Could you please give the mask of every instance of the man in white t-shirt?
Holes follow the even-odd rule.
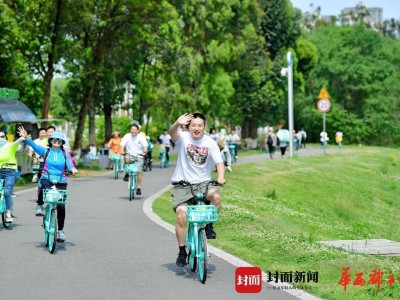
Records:
[[[136,193],[137,195],[141,195],[142,175],[143,159],[147,152],[148,144],[146,138],[140,133],[140,129],[138,124],[135,123],[131,125],[130,133],[125,134],[120,144],[122,150],[125,155],[125,164],[132,163],[132,157],[136,157],[135,163],[138,167],[137,179],[138,187]],[[129,175],[130,174],[126,173],[123,179],[125,181],[129,181]]]
[[[164,145],[164,146],[166,150],[166,154],[167,164],[169,161],[169,153],[171,142],[171,137],[167,130],[168,129],[163,129],[163,134],[160,135],[159,140],[160,140],[162,145]]]
[[[183,181],[189,182],[193,186],[194,190],[205,192],[207,181],[211,180],[211,174],[214,163],[217,168],[217,182],[221,185],[225,183],[225,169],[217,143],[205,133],[206,122],[205,116],[199,113],[185,114],[179,117],[177,121],[170,127],[170,134],[173,142],[176,142],[178,154],[177,164],[171,179],[173,183]],[[179,248],[179,253],[176,262],[178,266],[183,267],[186,263],[187,255],[185,246],[187,213],[187,204],[193,197],[189,186],[175,185],[172,193],[173,203],[173,208],[176,213],[177,221],[175,228],[177,240]],[[206,200],[213,204],[219,209],[221,204],[221,196],[219,190],[210,186],[207,193]],[[207,238],[215,238],[216,234],[213,228],[212,224],[206,224],[206,231]],[[180,125],[188,125],[188,132],[179,131]]]

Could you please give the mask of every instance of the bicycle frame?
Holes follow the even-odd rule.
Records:
[[[195,193],[191,184],[186,182],[174,183],[185,186],[189,185],[193,196],[192,205],[187,205],[188,213],[188,220],[189,224],[185,243],[189,252],[188,256],[190,269],[194,272],[197,270],[200,281],[203,285],[206,281],[207,273],[207,256],[208,258],[207,240],[204,225],[208,223],[215,223],[218,218],[217,208],[213,205],[204,205],[205,198],[208,192],[208,187],[210,184],[215,185],[219,185],[214,181],[207,182],[205,193]]]
[[[233,144],[229,144],[229,149],[231,156],[232,162],[235,163],[236,163],[235,147],[235,145]]]
[[[147,170],[152,171],[152,160],[151,160],[149,155],[147,153],[144,159],[143,170],[144,171],[146,172]]]
[[[6,206],[4,194],[4,179],[0,179],[0,213],[2,217],[2,222],[4,227],[7,229],[11,226],[11,223],[6,222]]]
[[[120,166],[121,156],[117,154],[115,154],[110,156],[110,160],[113,164],[114,175],[114,179],[118,179],[120,170]]]
[[[52,189],[43,189],[43,201],[47,204],[46,207],[45,213],[43,217],[43,226],[45,234],[45,243],[48,248],[49,252],[53,254],[55,250],[56,246],[57,238],[57,205],[65,205],[68,200],[68,195],[66,190],[61,190],[56,188],[54,184]]]
[[[166,150],[161,150],[159,151],[160,157],[160,167],[162,168],[166,168],[168,163],[167,160],[166,154]]]
[[[129,200],[132,201],[135,197],[135,193],[137,185],[137,179],[138,167],[134,162],[130,164],[125,164],[124,171],[128,173],[130,176],[128,187],[129,191]]]

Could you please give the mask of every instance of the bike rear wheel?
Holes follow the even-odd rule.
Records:
[[[203,228],[199,229],[198,240],[198,252],[199,250],[198,257],[198,275],[200,280],[203,285],[206,281],[207,273],[207,250],[208,252],[207,245],[207,239],[206,235],[205,230],[206,229]]]
[[[50,253],[53,254],[55,250],[56,246],[57,234],[57,220],[56,216],[57,214],[56,209],[55,209],[51,211],[51,213],[49,223],[48,243],[48,248]]]
[[[5,210],[1,213],[2,217],[2,221],[3,225],[6,229],[10,228],[10,227],[12,223],[6,222],[6,212]]]

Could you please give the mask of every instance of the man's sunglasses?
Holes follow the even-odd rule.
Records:
[[[61,143],[64,141],[62,139],[56,138],[51,140],[54,142],[57,143]]]
[[[0,138],[5,138],[7,136],[3,135],[0,135]]]

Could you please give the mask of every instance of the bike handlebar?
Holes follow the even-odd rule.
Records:
[[[205,199],[206,196],[208,192],[209,185],[216,186],[222,186],[224,185],[220,184],[215,180],[208,181],[207,185],[206,183],[206,188],[204,193],[202,195],[201,193],[195,194],[193,188],[193,184],[190,183],[183,180],[182,180],[178,182],[173,182],[172,185],[180,185],[184,187],[189,186],[194,199],[198,200],[200,198]],[[201,194],[201,198],[200,196],[199,194]]]
[[[16,164],[14,163],[3,163],[0,167],[0,169],[12,167],[16,166]]]

